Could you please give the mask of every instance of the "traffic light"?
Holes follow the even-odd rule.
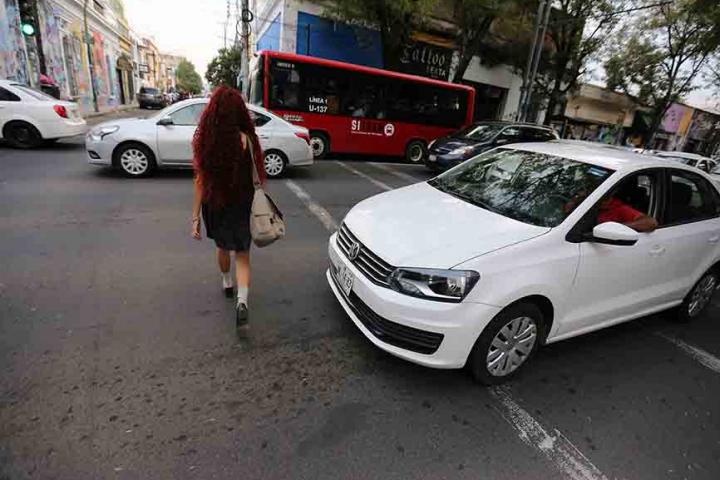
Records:
[[[20,28],[23,34],[27,36],[34,36],[37,31],[38,26],[36,10],[34,0],[19,0],[20,22]]]

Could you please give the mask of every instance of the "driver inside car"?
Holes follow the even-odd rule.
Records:
[[[598,224],[609,222],[617,222],[629,227],[639,232],[653,232],[658,226],[656,219],[639,211],[616,197],[611,196],[601,201],[598,219]]]

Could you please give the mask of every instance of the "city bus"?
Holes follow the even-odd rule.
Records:
[[[308,56],[261,50],[251,64],[247,95],[250,102],[265,107],[288,121],[306,127],[310,132],[310,142],[315,158],[322,158],[330,152],[377,155],[404,156],[407,161],[415,163],[422,161],[427,151],[428,144],[435,139],[448,134],[472,122],[475,92],[472,87],[406,74]]]

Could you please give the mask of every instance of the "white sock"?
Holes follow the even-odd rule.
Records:
[[[232,288],[233,286],[233,282],[232,277],[230,272],[224,273],[226,272],[221,272],[222,281],[224,289],[225,288]]]
[[[246,286],[242,286],[238,285],[237,290],[237,302],[238,304],[242,303],[246,305],[247,307],[248,301],[248,287]]]

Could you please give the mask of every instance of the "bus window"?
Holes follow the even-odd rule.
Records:
[[[257,62],[257,68],[252,71],[249,81],[249,92],[247,97],[250,103],[257,105],[262,106],[264,101],[263,94],[263,81],[262,60]]]
[[[270,107],[275,108],[293,110],[304,110],[304,103],[302,100],[300,79],[301,79],[300,73],[295,63],[282,60],[273,59],[271,63],[270,82]]]

